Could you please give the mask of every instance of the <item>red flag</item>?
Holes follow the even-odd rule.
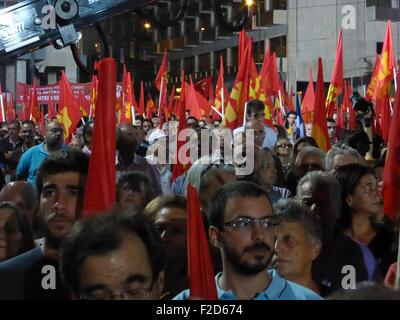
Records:
[[[13,96],[14,95],[10,94],[10,100],[7,109],[7,119],[8,121],[17,119],[16,118],[16,114],[14,104]]]
[[[164,50],[163,60],[158,73],[155,80],[155,84],[156,88],[160,91],[162,82],[166,82],[167,78],[167,65],[166,50]],[[163,84],[166,85],[166,83]]]
[[[143,115],[145,114],[145,110],[144,93],[144,88],[143,81],[141,81],[140,84],[140,91],[139,108],[139,114]],[[151,117],[150,118],[151,120]]]
[[[399,195],[400,185],[400,113],[400,90],[397,90],[394,106],[393,121],[390,131],[388,143],[388,147],[386,160],[384,170],[383,187],[384,209],[385,214],[391,219],[398,222],[398,220],[400,209],[400,199]],[[399,77],[397,77],[397,82],[399,83]]]
[[[175,85],[173,85],[170,96],[168,100],[168,105],[167,112],[172,115],[173,111],[174,102],[175,98]]]
[[[382,132],[382,137],[385,143],[387,143],[389,139],[390,129],[390,128],[392,124],[392,117],[390,109],[390,99],[389,95],[387,95],[383,97],[383,99],[377,101],[377,108],[381,110]]]
[[[328,117],[332,118],[333,116],[334,110],[336,106],[337,97],[341,94],[343,87],[343,42],[342,31],[341,29],[338,36],[338,40],[336,52],[336,56],[330,84],[327,96],[326,103],[327,113]]]
[[[190,296],[210,300],[216,300],[218,299],[211,257],[209,249],[209,243],[206,235],[202,217],[200,210],[200,203],[197,191],[193,186],[189,184],[187,190],[188,226],[187,230],[188,238],[188,268],[190,287]]]
[[[30,108],[29,106],[30,114],[30,118],[35,124],[40,122],[40,113],[39,109],[37,93],[36,78],[34,78],[33,92],[31,96],[30,103]]]
[[[190,85],[186,88],[188,100],[187,98],[186,103],[186,109],[190,111],[190,115],[194,117],[199,120],[204,116],[208,117],[211,111],[211,104],[199,93],[195,90],[192,80],[191,76],[190,79]]]
[[[327,127],[326,114],[325,103],[324,82],[323,73],[322,60],[320,57],[318,60],[318,74],[316,91],[314,111],[312,131],[312,136],[316,141],[320,149],[326,152],[330,149],[330,142]]]
[[[358,129],[357,116],[356,111],[355,111],[351,102],[352,101],[349,101],[347,102],[349,114],[349,120],[348,129],[351,130],[356,130]],[[352,92],[352,88],[350,82],[348,82],[347,85],[347,93],[351,95]]]
[[[395,64],[394,51],[393,47],[391,25],[390,19],[387,23],[387,28],[380,61],[377,83],[374,97],[374,100],[378,100],[389,94],[390,86],[392,81],[394,77],[394,72]]]
[[[96,119],[94,127],[92,146],[92,152],[89,165],[89,171],[87,179],[84,207],[83,211],[85,216],[91,216],[109,210],[114,206],[116,198],[116,170],[115,165],[116,143],[116,115],[114,107],[116,103],[116,64],[113,58],[107,58],[100,61],[98,68],[99,85]]]
[[[58,120],[62,125],[64,129],[64,138],[66,143],[69,143],[72,137],[76,130],[77,125],[81,118],[80,110],[72,91],[71,87],[65,74],[62,70],[60,85],[60,96],[59,109]]]
[[[182,69],[182,78],[180,98],[178,104],[178,110],[177,110],[179,122],[178,124],[177,137],[179,137],[179,133],[183,130],[187,128],[186,112],[185,108],[186,102],[185,103],[186,97],[186,85],[184,79],[184,72]],[[179,157],[178,158],[180,148],[187,142],[178,140],[176,146],[176,164],[173,164],[171,181],[173,181],[180,176],[186,171],[190,168],[190,164],[186,165],[182,164]]]
[[[245,102],[247,101],[249,93],[249,77],[250,59],[250,55],[252,47],[252,43],[250,40],[243,55],[241,56],[242,60],[239,61],[239,68],[236,77],[227,105],[224,116],[223,121],[221,126],[229,128],[232,130],[243,125],[244,111]]]
[[[380,59],[378,54],[376,54],[376,59],[373,71],[371,78],[370,83],[368,86],[368,87],[365,98],[369,101],[370,101],[375,97],[375,93],[378,79],[380,63]]]
[[[154,112],[156,111],[154,101],[150,93],[148,93],[146,105],[146,111],[148,120],[149,119],[151,119]]]
[[[208,78],[203,79],[196,83],[194,85],[195,90],[200,93],[203,97],[209,101],[211,101],[210,92],[213,92],[210,90],[212,87],[212,77],[208,77]]]
[[[53,100],[50,100],[48,106],[48,117],[49,121],[50,121],[57,117],[57,114],[54,102]]]
[[[302,104],[302,116],[305,123],[309,123],[312,122],[312,114],[314,110],[315,100],[315,95],[313,79],[312,71],[310,69],[310,78],[307,89],[306,90]]]
[[[226,102],[228,98],[228,92],[224,84],[224,64],[223,57],[224,56],[220,55],[220,66],[218,78],[216,86],[216,94],[214,102],[215,108],[222,113],[222,109],[226,110],[225,109],[226,105]],[[213,117],[213,121],[222,119],[222,117],[220,116],[215,112],[212,113]],[[223,109],[222,107],[222,102],[223,100],[224,104]]]
[[[276,94],[279,90],[279,77],[277,68],[276,53],[274,52],[270,58],[267,70],[267,74],[262,76],[261,81],[262,79],[261,85],[264,92],[268,95],[272,95]]]

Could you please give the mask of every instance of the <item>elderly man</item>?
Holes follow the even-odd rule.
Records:
[[[87,300],[145,300],[149,299],[156,300],[160,298],[164,283],[164,271],[166,255],[160,236],[154,226],[141,213],[121,212],[116,211],[111,214],[100,215],[94,218],[83,220],[77,223],[63,244],[61,252],[61,270],[63,279],[75,297]]]
[[[225,185],[216,193],[212,200],[208,215],[210,223],[209,236],[211,243],[220,250],[223,263],[223,271],[215,277],[218,299],[223,300],[247,300],[251,299],[260,300],[290,300],[321,299],[318,295],[306,288],[284,279],[274,270],[267,270],[273,256],[275,239],[275,224],[272,205],[266,192],[254,183],[248,182],[234,182]],[[184,291],[175,299],[187,299],[190,295],[190,291]]]
[[[337,168],[350,164],[359,164],[360,162],[359,160],[361,156],[358,152],[349,146],[344,145],[337,147],[335,146],[330,149],[326,155],[325,164],[326,171],[333,173]]]
[[[287,179],[288,188],[292,194],[296,194],[296,188],[299,180],[310,171],[319,170],[325,170],[325,154],[320,148],[309,146],[302,149],[297,155],[296,159],[294,159],[294,167],[288,172]]]

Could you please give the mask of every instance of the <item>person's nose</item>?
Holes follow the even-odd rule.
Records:
[[[254,241],[263,241],[265,236],[265,230],[257,220],[252,227],[252,236]]]

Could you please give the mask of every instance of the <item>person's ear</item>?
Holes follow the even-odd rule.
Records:
[[[221,248],[222,244],[221,243],[221,237],[220,230],[218,229],[214,226],[210,226],[209,229],[209,237],[211,244],[217,248]]]
[[[311,251],[311,260],[314,261],[320,254],[322,249],[322,245],[321,242],[319,242],[314,244],[313,245]]]
[[[349,207],[351,208],[352,206],[352,197],[353,196],[349,195],[346,197],[346,201]]]

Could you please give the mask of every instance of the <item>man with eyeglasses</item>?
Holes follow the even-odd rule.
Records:
[[[252,299],[259,300],[301,300],[310,299],[319,300],[320,296],[308,289],[284,279],[274,270],[268,268],[274,253],[275,233],[275,224],[272,205],[266,192],[254,183],[248,182],[234,182],[225,185],[216,193],[211,202],[208,215],[210,224],[209,231],[210,240],[213,245],[220,249],[223,263],[223,271],[215,276],[218,300],[248,300]],[[189,291],[184,291],[174,299],[187,299],[190,295]]]
[[[166,255],[160,235],[154,226],[141,212],[115,211],[110,214],[105,214],[81,221],[76,224],[63,244],[61,252],[61,271],[64,281],[75,297],[87,300],[155,300],[160,298],[164,283],[164,272],[166,260]]]
[[[272,148],[276,145],[277,137],[275,130],[264,123],[265,115],[265,105],[259,100],[250,100],[247,104],[246,120],[248,124],[251,121],[256,121],[264,126],[265,135],[264,140],[262,146],[264,148]],[[243,131],[243,126],[242,128],[238,128],[234,130],[233,137],[237,133]]]
[[[36,180],[36,173],[43,160],[48,157],[48,155],[53,153],[61,149],[66,149],[69,147],[63,144],[64,139],[63,134],[63,127],[59,122],[55,121],[50,121],[46,126],[45,141],[38,145],[31,148],[24,153],[21,157],[18,164],[16,171],[17,180],[26,180],[35,186]]]

